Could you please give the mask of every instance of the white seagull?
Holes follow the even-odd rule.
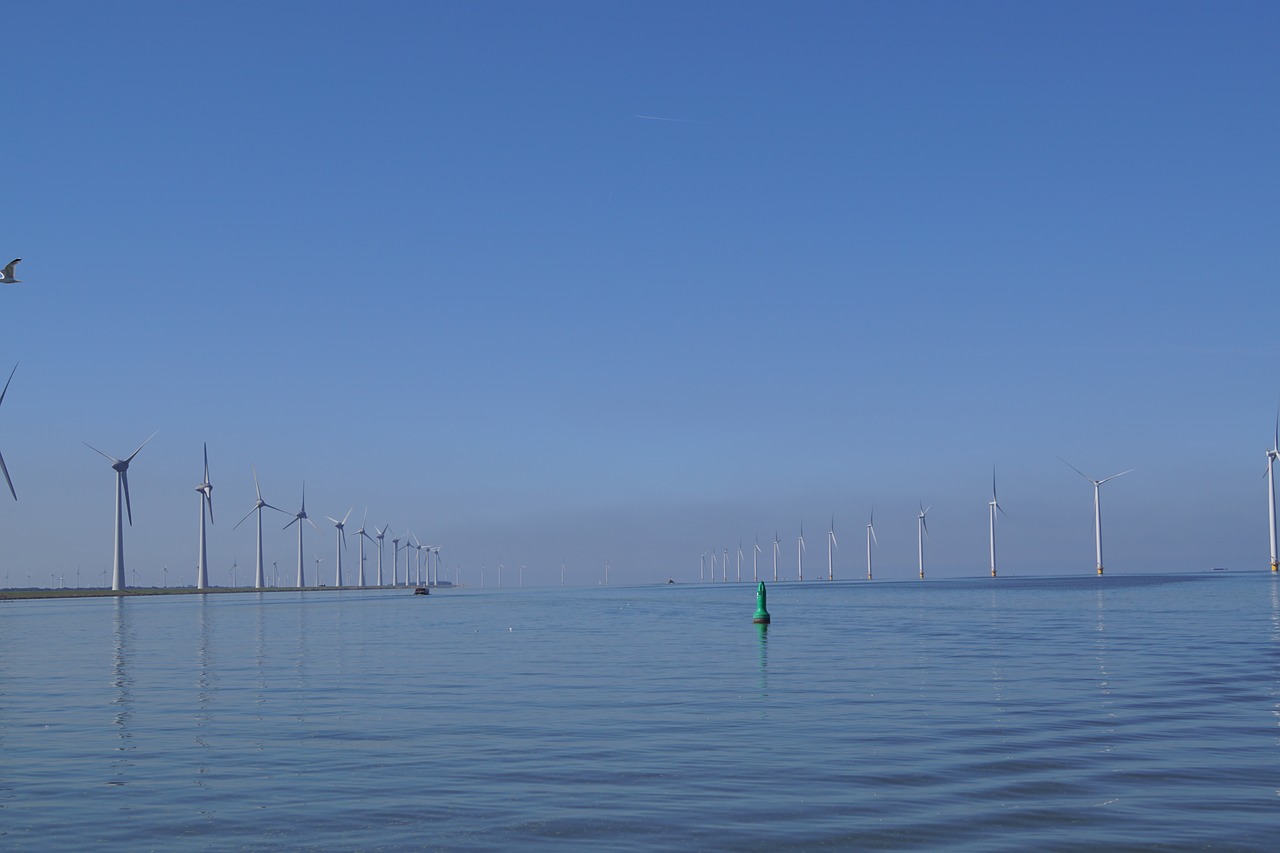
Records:
[[[21,283],[14,277],[15,271],[15,267],[22,259],[17,257],[4,267],[2,273],[2,278],[0,278],[0,283],[7,284]]]

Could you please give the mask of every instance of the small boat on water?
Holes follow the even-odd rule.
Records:
[[[416,587],[414,591],[414,595],[429,595],[429,589],[425,587]]]

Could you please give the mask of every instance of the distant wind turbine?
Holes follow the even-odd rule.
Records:
[[[878,541],[874,529],[874,508],[872,508],[867,528],[867,580],[873,580],[872,559],[872,550],[873,542],[878,548]]]
[[[206,527],[206,507],[207,507],[209,522],[213,523],[213,513],[211,500],[212,486],[210,482],[206,443],[204,447],[204,480],[194,488],[200,495],[200,511],[198,545],[197,589],[205,589],[209,587]]]
[[[740,541],[737,551],[736,574],[736,582],[741,582],[741,566],[743,554],[742,546]]]
[[[2,453],[0,455],[0,472],[3,472],[7,484],[15,501],[17,500],[15,490],[8,471],[3,459]],[[16,363],[2,391],[0,391],[0,404],[2,404],[6,393],[10,383],[16,370],[17,365]]]
[[[257,512],[257,530],[255,576],[255,588],[260,589],[265,588],[262,530],[262,508],[269,508],[287,515],[287,512],[266,502],[262,497],[255,468],[251,468],[255,485],[256,500],[253,508],[234,526],[233,531],[251,515]]]
[[[310,520],[305,510],[305,481],[302,487],[302,497],[300,509],[295,515],[294,519],[287,524],[281,529],[286,529],[296,523],[298,524],[298,532],[297,587],[301,589],[305,587],[303,535],[303,520],[311,525],[317,532],[321,532],[314,522]]]
[[[710,550],[711,566],[710,582],[714,583],[717,558],[714,547]]]
[[[780,545],[780,541],[777,530],[775,530],[775,538],[773,542],[773,580],[776,584],[778,580],[778,562]]]
[[[343,587],[342,559],[345,548],[345,525],[353,508],[352,506],[341,521],[327,516],[325,517],[332,522],[335,527],[335,545],[336,555],[335,560],[336,566],[335,587]]]
[[[803,523],[801,523],[797,546],[798,580],[803,582],[803,557],[805,550],[805,544],[803,534]]]
[[[992,490],[992,498],[989,504],[990,542],[990,568],[992,578],[997,577],[996,542],[996,521],[997,513],[1007,516],[1003,509],[999,506],[996,491],[996,473],[993,465]]]
[[[758,555],[763,552],[758,543],[758,534],[757,534],[754,545],[753,554],[753,562],[752,566],[753,572],[753,583],[758,583],[757,563]]]
[[[1059,456],[1058,458],[1084,478],[1093,484],[1094,490],[1094,521],[1096,560],[1096,570],[1098,575],[1103,575],[1104,569],[1102,550],[1101,517],[1100,512],[1100,485],[1131,472],[1137,469],[1129,469],[1102,479],[1098,480],[1089,477],[1066,460]]]
[[[705,550],[700,557],[700,583],[705,581],[705,568],[707,553]]]
[[[383,541],[386,533],[389,528],[389,524],[380,529],[375,527],[376,532],[375,539],[377,543],[378,550],[377,571],[377,587],[383,586]]]
[[[123,539],[123,531],[122,496],[124,509],[132,526],[130,497],[128,487],[127,472],[131,462],[145,445],[153,438],[158,431],[145,440],[134,452],[124,459],[117,459],[106,454],[85,442],[86,446],[111,462],[116,475],[115,527],[112,589],[116,592],[125,588],[126,582]]]
[[[924,552],[923,543],[928,534],[926,518],[927,513],[931,507],[925,508],[921,501],[918,519],[918,551],[919,577],[924,580]]]
[[[364,540],[375,541],[366,531],[365,526],[367,519],[367,506],[359,529],[354,533],[357,537],[359,545],[358,552],[359,561],[358,586],[362,588],[366,586],[365,581],[364,565],[365,561]]]
[[[722,582],[727,582],[727,570],[729,553],[726,546],[723,553],[722,572]]]
[[[834,516],[832,516],[831,525],[829,529],[828,542],[828,581],[833,580],[833,549],[838,548],[838,544],[834,530]]]
[[[1276,502],[1274,475],[1274,464],[1280,457],[1280,408],[1277,413],[1275,437],[1272,450],[1266,451],[1269,506],[1269,528],[1270,564],[1272,572],[1280,571],[1280,565],[1278,561],[1277,538],[1277,525]],[[0,394],[1,401],[4,394]]]
[[[398,586],[398,556],[401,549],[399,544],[401,537],[392,537],[393,549],[393,567],[392,586]]]

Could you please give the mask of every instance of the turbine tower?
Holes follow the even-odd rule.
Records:
[[[834,516],[832,516],[831,525],[829,529],[828,544],[828,581],[833,580],[833,549],[838,548],[838,544],[834,530]]]
[[[130,500],[127,477],[127,471],[131,462],[145,445],[153,438],[158,431],[145,440],[134,452],[124,459],[116,459],[85,443],[91,449],[111,462],[116,475],[115,527],[112,584],[113,591],[123,590],[126,586],[123,535],[122,495],[124,509],[127,514],[130,526],[132,525]]]
[[[705,581],[705,569],[706,557],[708,552],[704,551],[700,558],[700,583]],[[562,579],[563,577],[563,562],[562,564]]]
[[[391,586],[394,587],[398,585],[398,555],[400,550],[399,542],[401,541],[400,537],[392,537],[393,547],[393,573]]]
[[[7,484],[15,501],[17,500],[16,493],[2,455],[0,453],[0,472],[3,472]],[[0,394],[0,404],[2,404],[3,400],[13,376],[16,371],[17,363],[11,372],[10,376]]]
[[[742,546],[740,541],[737,551],[736,574],[736,582],[741,582],[741,566],[743,554]]]
[[[1280,571],[1280,565],[1278,561],[1277,538],[1277,526],[1276,503],[1274,476],[1274,464],[1280,457],[1280,408],[1277,414],[1275,437],[1272,450],[1266,451],[1269,506],[1269,526],[1270,566],[1272,572]],[[4,394],[0,394],[1,400]]]
[[[305,510],[305,481],[302,487],[302,498],[300,510],[295,514],[295,518],[281,529],[286,529],[296,523],[298,524],[298,550],[297,573],[297,589],[305,588],[304,554],[303,543],[303,521],[305,521],[320,533],[320,529],[308,517]]]
[[[873,580],[872,561],[872,548],[873,542],[878,548],[878,542],[874,530],[874,509],[872,508],[867,529],[867,580]]]
[[[265,586],[262,536],[262,508],[269,508],[287,515],[286,511],[267,503],[262,497],[255,468],[253,470],[256,497],[255,506],[232,528],[235,529],[252,514],[257,513],[257,531],[255,577],[255,588],[262,590]]]
[[[1003,509],[999,506],[997,497],[995,469],[993,465],[992,492],[992,498],[989,502],[990,544],[990,568],[992,578],[997,577],[996,542],[996,521],[997,513],[1007,516]]]
[[[754,543],[753,558],[753,583],[758,583],[757,563],[758,555],[763,552],[758,543],[758,534]]]
[[[727,582],[727,570],[729,553],[726,546],[723,553],[724,555],[722,564],[722,582]]]
[[[778,581],[778,561],[780,545],[780,541],[777,530],[775,530],[775,538],[773,544],[773,580],[776,584]]]
[[[363,541],[366,539],[370,541],[375,541],[367,532],[364,525],[367,521],[367,507],[360,526],[356,533],[359,545],[358,553],[359,559],[358,586],[362,588],[366,586],[364,569],[365,557]]]
[[[803,522],[800,527],[800,532],[798,538],[797,550],[798,572],[798,581],[803,581],[803,555],[805,551],[805,546],[803,534]]]
[[[339,588],[343,586],[342,566],[342,558],[345,547],[345,524],[349,517],[352,507],[341,521],[331,517],[325,516],[334,524],[336,531],[335,535],[336,565],[335,586]]]
[[[198,541],[198,567],[196,588],[202,590],[209,588],[206,528],[206,507],[207,507],[209,522],[213,523],[213,513],[211,500],[212,486],[210,482],[207,454],[207,442],[204,446],[204,477],[203,482],[194,488],[200,495],[200,517]]]
[[[1100,485],[1131,472],[1137,469],[1129,469],[1102,479],[1098,480],[1089,477],[1077,468],[1059,456],[1058,458],[1079,474],[1085,479],[1092,483],[1094,488],[1094,520],[1096,563],[1096,571],[1099,576],[1104,575],[1104,568],[1102,552],[1102,542],[1100,508]]]
[[[389,528],[389,524],[380,529],[375,528],[376,532],[375,539],[377,543],[378,552],[377,571],[377,587],[383,586],[383,542],[385,534]]]
[[[918,519],[918,553],[919,577],[924,580],[924,575],[923,542],[928,533],[927,528],[926,515],[931,507],[925,509],[921,501]]]

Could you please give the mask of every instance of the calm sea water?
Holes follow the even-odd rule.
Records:
[[[1263,574],[770,585],[768,632],[751,625],[755,588],[749,584],[495,591],[286,593],[0,602],[0,848],[8,850],[807,850],[1275,850],[1280,839],[1280,580]]]

